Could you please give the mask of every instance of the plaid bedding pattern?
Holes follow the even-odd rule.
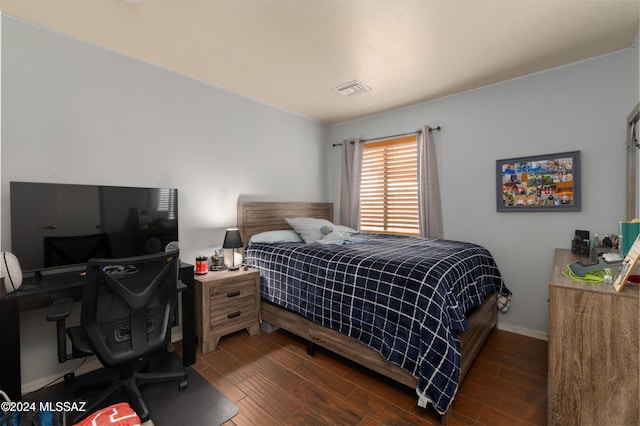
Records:
[[[483,301],[485,295],[494,292],[510,295],[510,291],[505,287],[492,255],[483,247],[470,243],[395,235],[375,234],[356,234],[366,242],[344,245],[291,243],[269,244],[249,244],[244,258],[248,265],[259,269],[261,276],[261,292],[264,299],[295,312],[314,322],[352,337],[376,350],[387,360],[405,369],[420,379],[417,390],[420,406],[429,402],[442,414],[447,410],[457,391],[460,372],[460,347],[456,332],[469,328],[464,312]]]

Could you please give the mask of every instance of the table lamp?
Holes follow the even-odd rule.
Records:
[[[232,228],[226,230],[225,238],[223,244],[223,249],[232,249],[232,260],[231,264],[228,269],[233,271],[238,270],[240,265],[236,266],[235,263],[235,259],[236,249],[243,247],[243,244],[240,233],[238,228]]]

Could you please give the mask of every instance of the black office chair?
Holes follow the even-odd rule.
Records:
[[[176,289],[178,276],[179,251],[119,259],[93,259],[88,262],[86,280],[83,292],[80,326],[66,328],[65,320],[71,310],[72,299],[57,299],[51,304],[47,319],[57,323],[58,357],[60,362],[95,354],[105,367],[119,370],[119,377],[96,399],[88,403],[84,414],[87,415],[99,408],[119,390],[124,390],[132,407],[143,421],[149,420],[149,411],[138,385],[177,380],[181,389],[187,388],[188,383],[185,371],[165,373],[142,373],[137,370],[153,355],[166,351],[170,343],[170,331],[176,311],[177,299]],[[72,353],[67,355],[66,336],[71,340]]]

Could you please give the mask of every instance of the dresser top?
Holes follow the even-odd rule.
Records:
[[[578,261],[580,258],[572,253],[570,249],[555,248],[554,262],[551,274],[550,285],[560,287],[567,288],[612,294],[624,297],[639,298],[640,292],[640,285],[627,282],[620,293],[616,292],[612,284],[598,283],[586,283],[571,279],[563,273],[567,272],[567,265]]]

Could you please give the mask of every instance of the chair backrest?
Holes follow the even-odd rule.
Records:
[[[112,257],[111,245],[109,235],[105,233],[98,234],[57,237],[51,236],[44,238],[44,261],[45,267],[61,266],[87,263],[92,258],[108,258]]]
[[[99,359],[106,367],[119,367],[150,355],[166,347],[170,338],[170,330],[176,310],[179,250],[172,252],[117,259],[91,259],[87,265],[87,281],[84,288],[81,315],[81,325],[92,344]]]

